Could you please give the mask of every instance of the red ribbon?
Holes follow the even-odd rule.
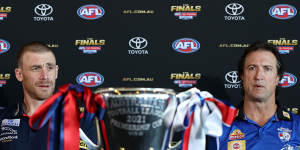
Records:
[[[100,122],[100,125],[104,127],[103,120],[102,120],[106,106],[105,101],[100,94],[93,94],[89,88],[80,86],[78,85],[66,84],[58,88],[58,93],[56,93],[44,102],[36,111],[31,117],[29,121],[30,128],[38,129],[42,127],[47,121],[51,122],[55,115],[60,114],[55,112],[60,111],[62,116],[60,118],[64,119],[59,121],[61,122],[56,122],[56,125],[61,123],[60,129],[55,128],[50,130],[52,132],[56,132],[59,130],[58,135],[62,135],[63,137],[51,137],[54,139],[48,139],[54,143],[59,143],[59,149],[70,150],[79,150],[80,136],[79,137],[80,119],[80,111],[79,111],[76,99],[78,99],[82,101],[88,113],[95,114],[97,111]],[[107,138],[104,137],[104,141],[106,148],[108,145]],[[52,141],[54,140],[61,140],[58,142]],[[62,110],[57,110],[58,108],[62,108]],[[51,148],[48,147],[48,150],[51,150]],[[63,107],[56,107],[60,105]],[[53,150],[56,149],[52,146]]]

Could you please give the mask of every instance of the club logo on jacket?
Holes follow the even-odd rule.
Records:
[[[229,135],[229,140],[234,140],[241,139],[245,138],[245,134],[242,132],[240,131],[242,130],[236,129]]]
[[[290,140],[291,136],[291,132],[293,131],[287,128],[286,128],[281,127],[277,129],[278,131],[278,135],[279,139],[283,142],[288,142]]]

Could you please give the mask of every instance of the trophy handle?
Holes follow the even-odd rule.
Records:
[[[182,140],[175,142],[175,145],[173,141],[174,134],[173,136],[174,132],[174,129],[173,124],[171,128],[170,135],[169,134],[170,138],[168,142],[168,148],[171,149],[177,148],[182,142]]]
[[[98,117],[95,117],[96,130],[97,134],[97,145],[102,145],[101,141],[102,141],[101,137],[101,133],[100,128],[99,121]]]
[[[100,129],[99,120],[96,116],[95,119],[95,120],[97,135],[97,144],[94,144],[86,135],[82,130],[83,129],[79,128],[80,137],[84,142],[87,146],[89,150],[98,150],[100,149],[102,144],[101,139],[101,134]]]

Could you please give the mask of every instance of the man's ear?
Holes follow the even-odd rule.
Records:
[[[56,80],[58,76],[58,72],[59,68],[57,64],[56,66],[56,78],[55,78]]]
[[[243,74],[238,76],[240,77],[239,78],[243,81]]]
[[[281,79],[281,76],[277,76],[276,81],[276,85],[278,86]]]
[[[20,82],[24,81],[23,80],[22,69],[18,68],[15,68],[15,73],[16,79]]]

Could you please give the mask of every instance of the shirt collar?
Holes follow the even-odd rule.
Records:
[[[16,108],[14,112],[14,116],[24,116],[25,113],[23,107],[23,102],[19,102],[19,104],[18,102]]]
[[[274,113],[276,120],[281,120],[290,121],[292,120],[291,116],[289,112],[285,110],[284,106],[282,105],[277,101],[276,102],[277,106],[278,106],[275,115]],[[246,117],[244,113],[243,107],[244,101],[243,101],[238,105],[237,109],[238,107],[238,112],[236,118],[236,119],[241,120],[246,120]]]

